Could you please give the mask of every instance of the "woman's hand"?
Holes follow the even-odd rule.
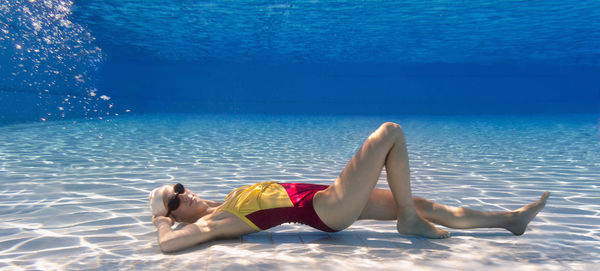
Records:
[[[168,222],[171,227],[174,223],[174,222],[170,217],[160,216],[153,216],[153,224],[158,228],[162,221]]]

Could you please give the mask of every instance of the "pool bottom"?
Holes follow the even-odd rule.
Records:
[[[182,269],[192,267],[210,270],[227,268],[254,269],[290,269],[309,268],[323,270],[346,268],[394,269],[415,267],[425,269],[477,269],[491,266],[500,269],[592,269],[600,257],[599,211],[600,149],[596,116],[482,117],[400,117],[212,115],[153,115],[116,119],[106,122],[57,122],[0,127],[0,188],[3,198],[0,210],[0,267],[35,269],[138,269],[159,268]],[[435,240],[398,235],[392,221],[359,221],[347,230],[332,234],[317,231],[307,226],[286,224],[267,231],[229,240],[216,241],[174,254],[164,254],[159,251],[146,197],[151,189],[163,183],[181,182],[204,198],[221,201],[230,190],[242,185],[262,181],[329,183],[336,177],[365,138],[384,121],[395,121],[403,126],[408,142],[414,194],[446,204],[482,210],[504,210],[516,208],[537,199],[543,190],[553,193],[546,207],[530,225],[525,235],[518,237],[499,229],[453,230],[451,239]],[[378,187],[387,188],[383,170]]]

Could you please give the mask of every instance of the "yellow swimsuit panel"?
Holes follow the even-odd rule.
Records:
[[[288,207],[292,207],[294,206],[288,195],[287,191],[280,185],[273,181],[263,182],[252,185],[253,186],[248,185],[240,187],[228,194],[222,206],[222,210],[234,214],[256,230],[260,231],[261,229],[248,219],[246,216],[254,212],[266,209]]]

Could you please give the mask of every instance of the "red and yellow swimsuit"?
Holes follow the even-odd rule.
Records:
[[[328,232],[337,232],[321,221],[313,207],[313,198],[316,192],[326,189],[328,185],[320,185],[300,183],[289,183],[261,182],[251,186],[247,185],[239,188],[231,192],[227,197],[223,206],[223,210],[233,214],[240,218],[250,226],[258,231],[267,229],[284,223],[297,222],[308,225],[320,230]]]

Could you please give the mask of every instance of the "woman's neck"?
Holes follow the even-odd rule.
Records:
[[[205,200],[205,203],[209,206],[207,207],[212,207],[214,208],[219,206],[224,202],[219,202],[215,201]]]
[[[223,203],[209,200],[203,200],[202,199],[201,210],[198,214],[198,216],[196,220],[207,215],[214,213],[218,207]]]

